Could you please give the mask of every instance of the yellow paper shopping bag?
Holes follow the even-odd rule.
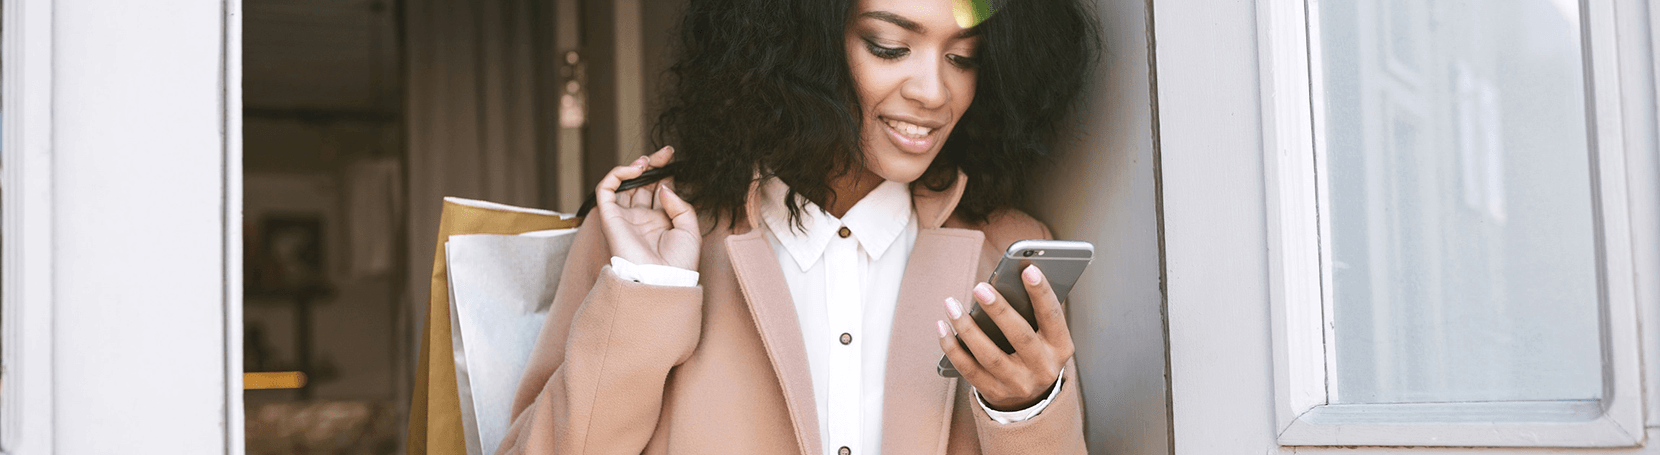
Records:
[[[558,213],[458,198],[444,198],[431,279],[429,307],[425,317],[410,413],[408,444],[410,454],[466,455],[466,448],[453,352],[445,244],[450,235],[481,234],[519,234],[527,232],[579,227],[581,219],[567,218]]]

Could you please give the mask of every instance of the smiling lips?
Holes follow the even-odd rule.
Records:
[[[924,153],[932,148],[933,140],[933,134],[937,128],[923,126],[908,122],[889,118],[882,118],[889,129],[889,136],[900,149],[912,153]]]

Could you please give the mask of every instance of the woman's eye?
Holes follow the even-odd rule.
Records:
[[[901,58],[909,54],[910,50],[906,48],[893,48],[881,46],[873,41],[866,39],[867,50],[873,55],[883,59],[890,60]]]
[[[977,58],[964,56],[953,54],[948,54],[946,58],[954,65],[965,70],[977,69],[979,63]]]

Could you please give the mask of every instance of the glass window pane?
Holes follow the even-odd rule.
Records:
[[[1579,5],[1571,0],[1362,0],[1319,2],[1316,36],[1321,40],[1324,87],[1328,193],[1322,196],[1329,212],[1336,359],[1332,395],[1334,403],[1373,403],[1593,399],[1600,396],[1599,302]]]

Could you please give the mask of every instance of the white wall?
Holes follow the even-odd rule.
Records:
[[[49,91],[53,127],[47,160],[30,161],[28,172],[49,173],[52,206],[51,301],[27,303],[31,309],[50,309],[52,386],[50,413],[20,415],[21,419],[50,419],[51,450],[56,453],[226,453],[240,451],[239,378],[226,365],[239,364],[240,326],[230,319],[240,268],[231,243],[240,240],[226,228],[238,224],[239,200],[229,197],[241,182],[226,178],[239,174],[238,123],[224,113],[239,108],[236,72],[234,21],[227,46],[227,12],[239,9],[237,0],[91,1],[16,0],[5,2],[9,12],[17,5],[50,10],[52,79],[30,83],[24,91]]]
[[[1170,454],[1165,371],[1165,337],[1160,286],[1160,244],[1154,173],[1155,155],[1152,94],[1150,81],[1147,2],[1135,0],[1099,0],[1095,5],[1103,33],[1104,54],[1083,104],[1075,140],[1061,149],[1055,167],[1040,180],[1032,214],[1050,224],[1058,238],[1091,241],[1096,245],[1096,258],[1069,297],[1069,318],[1078,349],[1076,358],[1086,403],[1088,441],[1091,452],[1118,455]]]

